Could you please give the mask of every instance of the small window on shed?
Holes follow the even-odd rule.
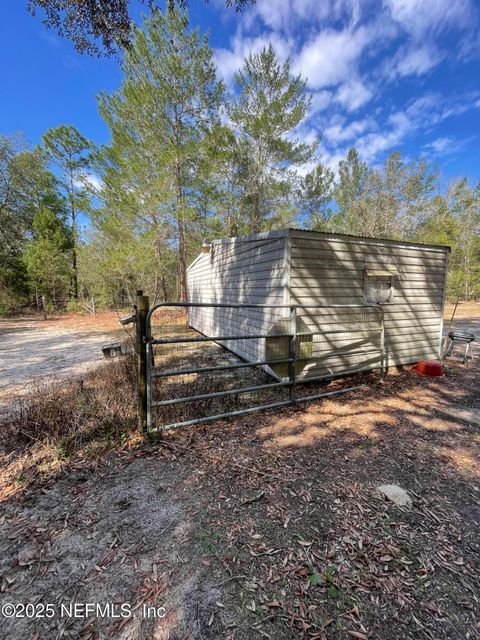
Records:
[[[395,274],[385,270],[366,270],[365,277],[365,294],[366,302],[370,303],[383,304],[389,303],[393,300],[394,292],[394,286]]]

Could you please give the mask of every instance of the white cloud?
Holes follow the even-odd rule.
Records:
[[[353,31],[349,28],[339,31],[328,29],[322,31],[305,44],[295,61],[295,70],[307,78],[308,85],[315,89],[337,85],[351,76],[355,69],[361,55],[368,43],[370,35],[363,26]]]
[[[424,147],[431,149],[435,152],[441,154],[447,152],[451,149],[452,145],[452,138],[448,137],[442,137],[438,138],[431,143]]]
[[[435,47],[429,44],[418,47],[401,47],[397,52],[393,58],[388,64],[387,75],[391,78],[398,76],[403,77],[413,75],[421,75],[429,71],[439,64],[444,59],[444,54]]]
[[[331,92],[325,90],[321,90],[323,91],[313,92],[312,95],[311,104],[307,116],[308,119],[324,111],[331,105],[333,97]]]
[[[90,173],[86,173],[78,180],[74,180],[74,187],[78,189],[83,189],[87,187],[93,188],[95,191],[99,191],[102,187],[103,183],[99,177],[95,174]]]
[[[440,153],[440,146],[446,142],[432,134],[433,127],[444,120],[480,106],[480,91],[446,96],[435,93],[421,94],[420,81],[414,86],[413,80],[423,76],[449,58],[462,56],[462,49],[478,25],[478,12],[469,0],[258,0],[257,4],[247,7],[235,20],[236,31],[227,48],[216,50],[215,55],[221,74],[229,85],[249,52],[257,52],[271,43],[281,61],[292,58],[292,70],[306,78],[309,90],[313,91],[312,102],[305,123],[293,134],[308,143],[322,135],[322,161],[336,170],[339,160],[350,146],[355,145],[364,159],[371,162],[420,131],[430,133],[433,140],[430,152]],[[345,118],[375,99],[374,109],[369,109],[369,117]],[[386,83],[395,79],[403,91],[388,94]],[[405,98],[404,88],[411,93],[412,99]],[[458,46],[453,46],[453,33],[457,36]],[[412,78],[411,82],[400,84],[407,77]],[[385,53],[391,58],[385,62]]]
[[[292,43],[275,33],[265,34],[254,38],[244,37],[238,32],[232,40],[232,49],[219,48],[215,50],[214,55],[220,74],[228,85],[233,82],[234,74],[242,67],[244,59],[251,53],[259,53],[262,49],[267,47],[271,44],[276,54],[281,61],[285,61],[291,54]]]
[[[405,137],[412,132],[414,125],[405,113],[399,111],[391,115],[388,119],[386,124],[381,129],[381,131],[369,133],[356,141],[356,146],[362,158],[368,162],[374,159],[378,154],[402,143]]]
[[[467,25],[473,13],[473,9],[470,0],[385,0],[385,5],[389,8],[392,19],[398,24],[409,34],[416,39],[422,39],[427,32],[438,32],[443,31],[454,26],[463,27]]]
[[[333,22],[346,19],[352,27],[361,18],[362,0],[258,0],[251,10],[245,12],[244,25],[251,25],[258,16],[266,26],[276,31],[290,32],[303,22],[308,21],[308,25],[318,25],[325,21]]]
[[[303,144],[312,144],[319,141],[320,136],[315,128],[309,127],[301,126],[289,134],[287,138],[291,140],[297,140]]]
[[[467,92],[462,94],[458,94],[452,97],[445,97],[437,93],[430,93],[416,99],[408,106],[406,111],[410,118],[420,125],[418,126],[431,127],[451,117],[461,115],[475,106],[475,102],[479,96],[479,92]]]
[[[338,174],[338,170],[339,162],[345,159],[347,148],[338,148],[332,151],[330,151],[322,145],[319,146],[319,151],[321,158],[322,163]]]
[[[375,128],[375,123],[370,119],[363,119],[365,120],[354,121],[348,124],[342,122],[335,124],[333,124],[325,129],[323,133],[326,139],[331,143],[336,144],[350,140],[354,140],[355,139],[369,129]]]
[[[340,86],[336,96],[336,101],[342,105],[347,111],[353,111],[359,108],[369,102],[373,95],[373,91],[358,79],[352,79]]]
[[[445,137],[440,137],[436,139],[432,142],[423,146],[424,150],[425,149],[432,152],[437,155],[445,155],[454,153],[462,149],[469,140],[458,140],[450,136]]]
[[[474,107],[474,101],[469,94],[458,95],[454,99],[431,93],[414,100],[405,110],[395,112],[389,116],[385,124],[378,124],[376,131],[370,131],[353,142],[362,158],[368,162],[374,160],[377,155],[404,143],[406,139],[419,131],[433,127],[451,116],[457,116]],[[439,138],[428,146],[436,153],[444,153],[451,150],[458,151],[466,142],[455,141],[449,136]]]

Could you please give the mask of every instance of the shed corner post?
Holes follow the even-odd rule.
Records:
[[[138,426],[139,430],[145,432],[147,427],[147,316],[149,309],[149,297],[143,295],[143,290],[137,290],[136,295],[136,335],[135,350],[137,381],[137,394]]]
[[[382,306],[378,305],[380,310],[381,324],[380,340],[381,358],[381,371],[380,382],[385,382],[385,377],[387,374],[387,364],[385,354],[385,312]]]
[[[448,333],[450,329],[452,321],[450,323],[447,332],[444,337],[443,335],[444,329],[444,323],[445,305],[447,301],[447,283],[449,264],[449,250],[446,250],[445,253],[444,273],[443,282],[443,290],[441,314],[440,322],[439,337],[439,347],[438,356],[441,361],[446,353],[446,348],[448,337]],[[456,310],[456,305],[452,316],[452,320]],[[458,298],[457,300],[457,306],[458,304]]]
[[[297,309],[295,305],[290,307],[290,323],[289,354],[289,398],[291,403],[295,403],[297,399],[296,390],[296,376],[297,354]]]

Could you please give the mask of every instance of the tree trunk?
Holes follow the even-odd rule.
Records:
[[[73,296],[75,300],[78,300],[78,288],[77,265],[76,242],[76,215],[74,197],[74,186],[73,173],[70,173],[70,197],[71,219],[72,247],[72,268]]]
[[[160,274],[163,270],[161,269],[162,247],[162,238],[158,227],[158,223],[155,224],[157,228],[156,233],[154,244],[154,249],[156,265],[155,274],[155,282],[153,300],[152,304],[156,304],[158,299],[158,295],[160,286]]]
[[[179,247],[179,279],[180,301],[183,302],[187,302],[187,290],[186,267],[186,246],[185,227],[185,223],[180,214],[178,221]]]
[[[165,275],[166,274],[162,273],[162,282],[163,300],[164,302],[167,301],[168,297],[167,296],[167,291]]]
[[[78,300],[78,288],[77,265],[77,257],[75,247],[73,247],[72,250],[72,254],[73,284],[73,296],[75,300]]]
[[[183,207],[183,201],[182,184],[180,172],[180,166],[178,158],[175,161],[175,174],[176,184],[177,206],[176,217],[177,215],[178,241],[178,251],[179,259],[178,266],[179,288],[180,302],[187,302],[186,253],[186,234]]]

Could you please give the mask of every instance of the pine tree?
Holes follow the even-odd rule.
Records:
[[[313,169],[303,177],[300,193],[300,198],[303,208],[307,215],[306,225],[310,229],[319,231],[326,230],[332,212],[329,206],[333,198],[335,173],[330,169],[319,162]]]
[[[457,233],[455,252],[452,258],[452,267],[454,272],[456,288],[459,295],[468,300],[480,293],[480,182],[473,189],[470,185],[467,178],[463,178],[452,184],[448,194],[451,209],[456,221]]]
[[[42,138],[45,156],[55,165],[60,172],[60,182],[67,200],[70,220],[71,243],[72,279],[73,299],[78,300],[77,248],[78,242],[77,219],[79,213],[88,209],[86,190],[81,186],[90,163],[89,155],[93,146],[74,126],[61,125],[46,132]]]
[[[46,300],[55,306],[67,296],[71,275],[70,257],[71,241],[71,236],[64,217],[47,208],[43,208],[34,216],[32,228],[32,238],[27,245],[23,258],[26,265],[28,275],[35,292],[38,304],[39,297],[45,296]]]
[[[178,248],[178,275],[180,300],[187,300],[186,269],[188,252],[188,234],[190,226],[198,217],[197,198],[199,169],[205,138],[216,119],[223,88],[217,80],[213,56],[206,37],[201,38],[197,30],[189,30],[187,15],[176,11],[169,11],[165,14],[155,10],[141,28],[134,28],[132,47],[126,52],[122,67],[124,76],[121,88],[112,95],[100,95],[100,111],[111,131],[112,141],[110,153],[114,155],[114,162],[107,174],[107,181],[124,181],[132,187],[129,197],[132,202],[136,199],[139,183],[150,209],[150,219],[157,232],[157,244],[159,248],[164,244],[162,227],[168,222],[175,226],[174,240]],[[121,205],[117,209],[118,215],[122,216]]]
[[[338,209],[332,221],[335,229],[340,232],[364,235],[368,235],[366,220],[367,205],[365,201],[367,180],[369,172],[367,164],[360,160],[358,153],[354,147],[348,151],[346,159],[339,162],[339,177],[334,193]]]
[[[289,61],[282,64],[278,61],[271,46],[256,54],[250,54],[246,59],[242,68],[234,77],[240,93],[231,103],[227,110],[237,139],[237,179],[242,186],[241,191],[243,214],[248,221],[248,230],[253,233],[289,224],[292,217],[292,196],[297,185],[295,168],[311,159],[317,145],[300,143],[293,135],[295,129],[305,117],[310,101],[305,92],[306,83],[298,76],[292,76]]]
[[[8,137],[0,135],[0,306],[6,309],[28,299],[29,291],[28,280],[22,255],[31,232],[33,218],[43,207],[48,206],[54,211],[60,211],[63,204],[58,192],[58,187],[55,177],[46,170],[45,161],[39,150],[29,150],[21,136]]]

